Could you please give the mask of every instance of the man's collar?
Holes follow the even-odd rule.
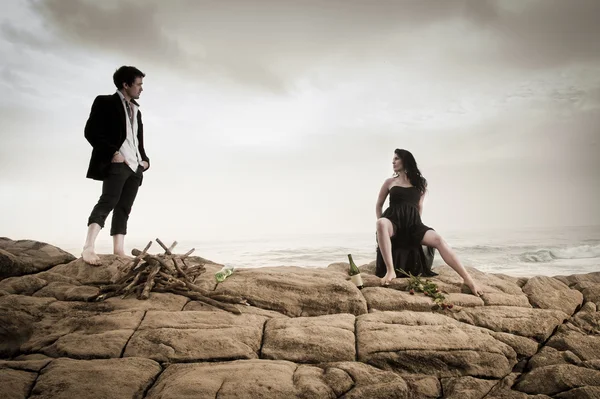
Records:
[[[122,101],[126,101],[126,100],[123,94],[120,90],[116,90],[117,94],[118,94]],[[138,107],[139,107],[139,104],[133,99],[131,99],[130,102],[134,104]]]

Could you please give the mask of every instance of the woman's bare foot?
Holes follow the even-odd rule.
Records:
[[[479,297],[480,296],[484,293],[472,279],[468,279],[470,280],[464,280],[464,284],[466,284],[469,288],[471,290],[472,294]]]
[[[83,261],[89,264],[94,266],[98,266],[102,265],[101,261],[99,257],[95,252],[93,248],[89,247],[90,248],[84,248],[84,249],[81,255],[82,255]]]
[[[396,277],[395,273],[389,273],[389,272],[382,278],[381,282],[381,286],[389,286],[390,282]]]

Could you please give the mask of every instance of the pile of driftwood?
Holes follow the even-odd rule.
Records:
[[[132,253],[135,257],[131,262],[119,268],[119,274],[113,279],[114,283],[100,287],[100,293],[92,300],[99,301],[116,296],[124,298],[134,294],[139,299],[148,299],[151,292],[173,293],[187,297],[236,314],[241,314],[240,310],[231,304],[249,305],[243,298],[220,294],[202,288],[194,284],[196,278],[206,271],[204,264],[198,264],[189,268],[185,260],[195,250],[193,249],[182,255],[173,254],[173,249],[177,244],[176,240],[169,248],[165,246],[161,240],[157,238],[156,242],[165,250],[164,254],[150,256],[147,252],[153,242],[151,240],[142,252],[133,248]]]

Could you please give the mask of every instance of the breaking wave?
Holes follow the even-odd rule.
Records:
[[[580,245],[578,246],[567,247],[562,249],[544,249],[522,253],[519,258],[525,262],[533,262],[537,263],[542,262],[549,262],[558,259],[579,259],[600,258],[600,245]]]

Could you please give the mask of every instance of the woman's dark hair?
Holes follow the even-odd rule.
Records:
[[[118,69],[117,69],[113,75],[113,81],[118,90],[123,89],[123,84],[127,84],[128,86],[132,86],[135,81],[137,77],[142,78],[146,75],[138,69],[132,66],[122,66]]]
[[[402,149],[397,149],[393,152],[399,157],[406,172],[408,178],[412,185],[418,189],[422,193],[426,192],[427,185],[427,181],[422,175],[418,167],[415,159],[413,155],[409,151]]]

